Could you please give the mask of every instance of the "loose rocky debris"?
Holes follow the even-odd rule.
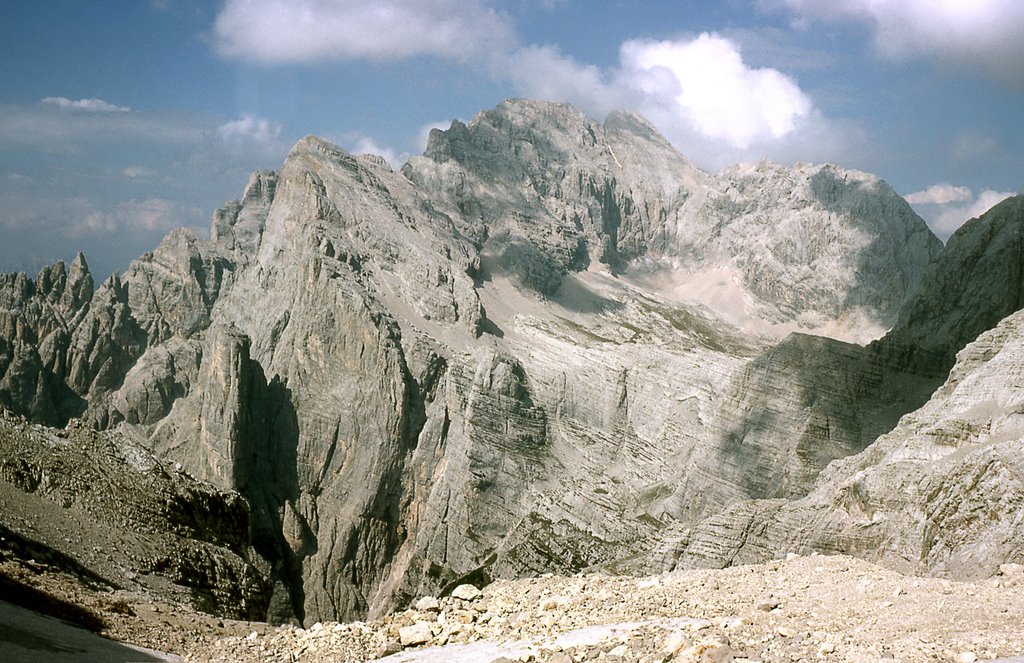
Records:
[[[646,578],[583,575],[498,581],[478,592],[474,586],[459,586],[446,598],[423,597],[410,609],[373,622],[317,623],[308,628],[253,629],[249,634],[227,637],[187,652],[186,661],[295,662],[386,660],[391,662],[468,661],[529,661],[559,663],[594,660],[663,662],[774,661],[975,661],[1024,656],[1024,566],[1005,564],[999,575],[978,583],[959,583],[941,579],[906,577],[851,557],[792,556],[788,560],[719,570],[682,571]]]

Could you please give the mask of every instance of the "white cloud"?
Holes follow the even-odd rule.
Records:
[[[141,200],[131,199],[118,204],[116,214],[121,226],[150,231],[159,231],[164,232],[185,225],[184,213],[179,203],[170,200],[159,198],[149,198]]]
[[[84,146],[120,143],[133,145],[163,143],[178,146],[196,144],[202,141],[208,130],[203,128],[203,122],[210,124],[202,118],[163,113],[159,114],[140,112],[67,112],[67,109],[56,104],[32,105],[7,105],[0,103],[0,149],[20,148],[46,152],[73,153],[81,151]]]
[[[954,186],[948,183],[940,183],[931,186],[924,190],[911,193],[903,197],[911,204],[930,204],[943,205],[955,202],[959,202],[971,199],[973,194],[970,188],[962,186]]]
[[[773,68],[752,69],[746,66],[736,45],[723,37],[705,33],[691,41],[629,41],[620,48],[621,72],[629,86],[661,105],[666,105],[687,120],[690,127],[705,137],[719,139],[736,148],[743,149],[760,140],[781,138],[793,132],[801,119],[809,116],[814,106],[793,80]]]
[[[161,198],[131,199],[120,202],[112,209],[96,209],[93,202],[82,198],[75,198],[65,202],[65,211],[68,221],[63,233],[70,238],[77,239],[89,236],[111,235],[115,233],[145,234],[163,234],[175,228],[188,225],[196,216],[199,210],[189,209],[177,202]]]
[[[864,23],[872,29],[877,49],[886,56],[899,57],[922,55],[982,67],[1000,78],[1018,84],[1024,84],[1024,6],[1019,0],[902,0],[896,1],[872,0],[780,0],[803,21],[822,20],[826,21],[853,20]]]
[[[216,135],[226,142],[256,142],[263,143],[272,142],[281,136],[282,126],[265,119],[252,116],[245,116],[225,123],[216,128]]]
[[[41,100],[41,103],[71,110],[98,113],[121,112],[131,112],[130,107],[118,106],[97,98],[91,98],[74,100],[63,97],[47,97]]]
[[[489,8],[480,0],[419,0],[415,3],[396,0],[228,0],[216,19],[214,27],[216,49],[224,56],[251,61],[296,63],[363,58],[375,60],[392,60],[421,55],[431,55],[465,61],[494,51],[506,52],[514,41],[510,22],[504,14]]]
[[[1015,194],[1011,192],[1007,192],[985,189],[976,196],[970,188],[961,186],[954,186],[947,183],[940,183],[904,197],[926,221],[936,235],[944,241],[968,220],[979,216],[1001,201]]]
[[[714,170],[739,161],[759,160],[767,156],[786,162],[797,160],[850,160],[862,130],[851,122],[841,123],[825,117],[792,78],[772,68],[752,68],[745,63],[736,42],[719,35],[706,33],[690,39],[667,41],[633,40],[621,45],[619,65],[607,70],[579,63],[552,47],[532,47],[521,49],[505,60],[505,69],[495,73],[510,79],[522,95],[573,103],[598,118],[615,109],[631,109],[645,116],[682,152],[701,167]]]
[[[357,136],[348,142],[348,151],[354,155],[370,154],[379,156],[384,158],[393,169],[398,169],[412,156],[408,153],[398,153],[393,149],[389,147],[382,147],[372,138],[365,136]]]
[[[495,11],[488,0],[260,0],[228,0],[215,21],[215,47],[224,56],[259,62],[310,63],[349,59],[390,60],[420,55],[432,55],[477,65],[497,79],[510,81],[521,96],[574,103],[596,118],[616,109],[634,110],[649,118],[680,150],[703,167],[718,168],[741,159],[849,159],[850,136],[861,133],[857,126],[844,126],[841,134],[835,123],[824,117],[793,78],[772,67],[754,68],[744,61],[736,41],[714,33],[667,41],[633,40],[621,45],[618,66],[606,69],[573,60],[555,46],[519,44],[508,15]],[[375,144],[353,146],[354,150],[380,152],[393,164],[404,156]],[[232,125],[231,132],[247,133],[241,125]]]
[[[579,63],[570,57],[563,55],[556,46],[531,46],[515,51],[499,65],[498,76],[509,78],[522,94],[529,97],[553,101],[564,101],[577,105],[593,114],[602,115],[613,109],[626,106],[628,101],[626,91],[608,80],[611,76],[597,67]]]

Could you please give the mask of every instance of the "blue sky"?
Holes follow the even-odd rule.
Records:
[[[708,171],[739,161],[826,161],[879,174],[906,196],[943,239],[968,218],[1024,186],[1024,4],[1017,0],[819,0],[621,1],[545,0],[251,0],[7,1],[0,9],[0,270],[30,270],[83,249],[99,278],[120,270],[174,227],[184,224],[205,235],[212,209],[239,195],[251,169],[278,167],[294,140],[313,132],[356,152],[379,152],[396,165],[422,149],[427,132],[517,95],[571,101],[599,121],[610,109],[625,108],[645,114],[689,158]]]

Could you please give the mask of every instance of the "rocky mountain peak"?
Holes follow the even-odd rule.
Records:
[[[1024,194],[1004,200],[980,216],[965,223],[947,242],[943,251],[923,274],[921,288],[902,310],[896,327],[883,344],[893,352],[913,355],[914,361],[942,373],[952,366],[955,352],[1007,316],[1024,306],[1024,265],[1021,258],[1024,253]]]

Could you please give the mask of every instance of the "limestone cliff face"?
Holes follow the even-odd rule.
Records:
[[[756,166],[736,166],[716,174],[703,198],[690,201],[676,218],[676,238],[670,256],[679,256],[690,269],[712,269],[726,265],[754,296],[762,316],[774,321],[795,320],[808,328],[827,320],[834,321],[859,316],[863,322],[873,322],[883,331],[893,324],[902,305],[918,286],[923,271],[939,253],[942,246],[906,202],[881,179],[863,172],[846,170],[830,165],[797,164],[792,169],[764,161]]]
[[[94,426],[115,428],[201,479],[242,494],[251,507],[253,545],[269,580],[268,618],[275,621],[353,618],[387,611],[418,595],[443,593],[459,582],[603,566],[621,571],[658,564],[721,564],[782,548],[781,535],[758,537],[781,507],[819,498],[846,458],[865,458],[894,436],[944,379],[949,365],[929,363],[932,337],[918,329],[987,329],[999,321],[984,305],[949,312],[943,302],[910,298],[940,246],[918,217],[878,178],[829,166],[759,164],[706,175],[693,167],[640,117],[618,112],[599,125],[566,105],[517,100],[432,134],[426,153],[395,172],[380,157],[355,156],[312,136],[298,142],[279,171],[254,173],[242,198],[214,213],[210,242],[180,230],[93,293],[84,260],[43,270],[36,283],[15,275],[0,281],[0,399],[39,420],[81,414]],[[938,284],[946,273],[967,275],[980,291],[1014,270],[1014,220],[1009,217],[993,232],[982,222],[943,252],[926,278]],[[889,544],[905,555],[910,540],[875,536],[851,545],[823,520],[806,534],[824,548],[875,555]],[[888,327],[904,311],[890,336],[868,347],[793,331]],[[975,297],[957,275],[919,296]],[[958,331],[939,350],[953,353],[974,337]],[[966,539],[935,531],[955,551],[966,551]],[[1014,295],[998,296],[1002,311],[1016,310]],[[960,494],[935,488],[946,506]]]
[[[0,396],[5,406],[47,423],[60,423],[82,412],[89,400],[101,400],[114,389],[144,347],[145,339],[131,314],[124,285],[117,276],[111,277],[93,293],[93,281],[84,257],[80,253],[68,270],[61,262],[41,271],[34,284],[22,274],[6,275],[0,285],[4,306],[0,319]]]
[[[1020,356],[1024,346],[1024,314],[1014,313],[961,351],[947,381],[923,407],[904,417],[897,427],[877,440],[862,453],[830,464],[808,496],[790,503],[782,500],[740,502],[673,539],[660,552],[662,560],[677,566],[722,566],[753,561],[791,552],[847,552],[912,573],[927,573],[959,578],[983,578],[995,573],[1000,563],[1020,560],[1024,529],[1020,514],[1024,504],[1024,435],[1019,414],[1021,397]]]
[[[1021,258],[1018,235],[1024,224],[1020,196],[1006,201],[961,228],[928,275],[929,286],[914,298],[891,333],[864,351],[884,364],[903,366],[918,374],[945,375],[950,362],[954,363],[944,382],[921,407],[903,416],[892,430],[880,436],[861,453],[833,462],[818,478],[808,496],[794,501],[741,501],[694,527],[672,534],[659,553],[661,561],[680,566],[716,566],[762,559],[790,550],[848,552],[908,571],[970,578],[985,577],[1006,560],[1020,560],[1024,532],[1019,514],[1024,494],[1019,472],[1024,455],[1024,438],[1017,424],[1021,386],[1018,374],[1024,331],[1019,305]],[[886,385],[899,386],[893,372],[884,375]],[[1014,311],[997,323],[992,322],[1007,311]],[[952,348],[968,343],[954,356]]]
[[[146,333],[148,345],[156,345],[172,337],[191,338],[210,325],[210,311],[221,293],[229,288],[237,264],[217,247],[197,237],[189,230],[179,229],[170,233],[156,250],[132,262],[123,278],[132,316],[136,322]]]
[[[1024,263],[1021,258],[1024,251],[1024,196],[1015,196],[1003,201],[981,216],[964,224],[949,240],[944,251],[925,273],[920,290],[902,311],[893,333],[879,345],[883,351],[898,355],[925,368],[930,366],[939,371],[949,371],[956,352],[1004,318],[1024,306]]]
[[[244,263],[256,253],[260,245],[268,213],[276,191],[277,183],[277,174],[272,171],[257,171],[251,176],[240,201],[231,201],[214,213],[210,233],[212,243],[231,253],[234,263]]]

